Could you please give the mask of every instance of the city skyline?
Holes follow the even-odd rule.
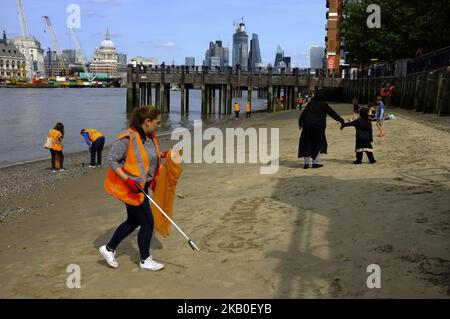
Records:
[[[321,1],[313,3],[305,0],[289,1],[280,5],[275,1],[225,0],[216,5],[202,0],[187,4],[177,1],[150,4],[144,1],[104,0],[82,0],[77,2],[81,9],[81,29],[76,30],[87,59],[91,59],[93,53],[102,41],[105,31],[109,28],[112,40],[116,43],[118,51],[125,53],[131,58],[136,56],[155,57],[160,62],[183,64],[186,56],[193,56],[199,65],[204,58],[204,49],[211,39],[221,40],[224,47],[232,48],[232,38],[234,31],[233,22],[239,19],[243,16],[250,34],[255,33],[259,35],[262,62],[266,65],[272,61],[278,44],[282,45],[287,55],[291,56],[293,66],[305,67],[309,66],[309,46],[314,45],[323,45],[325,32],[322,28],[326,21],[325,15],[326,9]],[[54,49],[50,36],[45,30],[42,18],[43,14],[50,16],[62,49],[73,49],[74,45],[65,24],[67,17],[66,8],[74,1],[24,0],[26,17],[30,34],[38,38],[44,50],[50,47]],[[0,29],[5,29],[10,38],[20,35],[20,29],[15,1],[11,1],[0,13]],[[285,16],[288,11],[292,19],[272,19],[278,16]],[[218,15],[205,14],[209,12],[222,12]],[[147,18],[150,11],[152,19]],[[192,16],[200,17],[197,21]],[[192,33],[192,37],[185,36]]]

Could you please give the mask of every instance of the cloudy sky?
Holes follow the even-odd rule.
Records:
[[[286,55],[291,56],[294,66],[309,67],[309,46],[314,45],[323,45],[325,33],[326,9],[324,0],[199,0],[184,1],[180,0],[56,0],[23,0],[30,33],[40,40],[44,49],[53,45],[42,16],[49,16],[53,23],[61,49],[74,48],[70,35],[66,27],[66,21],[69,15],[66,10],[70,4],[77,4],[81,10],[81,28],[76,31],[87,57],[91,57],[93,50],[100,45],[108,28],[119,52],[128,54],[128,58],[135,56],[155,57],[160,62],[183,64],[185,56],[194,56],[197,64],[201,64],[209,41],[222,40],[225,46],[232,47],[233,22],[244,18],[250,39],[252,33],[258,33],[263,62],[273,64],[278,43],[283,49]],[[20,27],[15,0],[1,0],[2,6],[0,13],[0,30],[6,30],[9,37],[20,35]]]

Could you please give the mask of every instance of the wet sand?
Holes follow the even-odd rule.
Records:
[[[450,119],[420,115],[402,110],[388,110],[399,118],[385,122],[386,137],[374,139],[376,165],[354,165],[354,128],[346,128],[342,133],[335,121],[328,119],[329,154],[323,157],[324,168],[304,170],[302,161],[296,158],[299,134],[297,124],[298,110],[258,116],[250,120],[227,121],[227,126],[280,127],[280,169],[276,175],[259,175],[261,164],[185,164],[175,203],[175,220],[200,248],[201,252],[194,252],[174,229],[167,240],[156,234],[152,242],[152,253],[155,259],[166,263],[166,269],[156,273],[139,270],[137,264],[139,256],[135,232],[118,247],[117,258],[120,265],[118,269],[109,269],[98,252],[98,247],[106,242],[125,217],[124,205],[106,194],[102,188],[106,169],[81,168],[82,154],[73,157],[67,166],[74,168],[59,175],[52,175],[45,170],[49,163],[41,162],[0,170],[2,215],[9,208],[10,214],[0,222],[0,298],[321,298],[448,298],[450,282],[450,178]],[[68,289],[66,266],[77,263],[81,268],[81,289]],[[368,289],[366,267],[377,263],[381,268],[381,289]],[[345,118],[350,118],[351,106],[342,104],[334,107]],[[13,213],[18,206],[27,214]]]

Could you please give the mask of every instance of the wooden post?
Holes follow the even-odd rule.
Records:
[[[206,114],[206,89],[204,84],[202,85],[201,86],[201,113],[202,115]]]
[[[170,102],[171,88],[170,84],[166,84],[166,96],[167,94],[166,101],[166,112],[170,112]]]
[[[441,102],[440,100],[439,111],[438,115],[443,116],[450,115],[450,71],[444,71],[444,76],[445,82],[443,85],[444,87]]]
[[[160,83],[156,83],[155,86],[155,106],[157,109],[161,109],[161,100],[160,95],[161,91],[160,90]]]
[[[131,113],[134,107],[134,101],[133,82],[133,69],[132,67],[128,67],[127,70],[127,98],[126,111],[127,113]]]
[[[221,115],[222,113],[222,104],[223,86],[222,83],[219,87],[219,92],[218,109],[218,114]]]
[[[185,91],[186,93],[186,113],[189,113],[189,87],[186,87]]]
[[[216,114],[216,88],[214,84],[211,86],[212,92],[212,114]]]
[[[134,83],[134,107],[140,107],[140,88],[138,80],[138,76],[136,76],[136,81]]]
[[[185,66],[182,66],[181,69],[181,87],[180,91],[181,99],[181,114],[184,114],[185,112]]]

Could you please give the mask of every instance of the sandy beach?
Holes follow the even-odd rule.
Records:
[[[354,166],[354,128],[347,128],[341,132],[334,120],[328,119],[327,137],[329,145],[328,154],[322,160],[323,168],[304,170],[302,160],[296,158],[300,132],[297,125],[298,111],[286,111],[223,122],[220,127],[280,128],[280,169],[275,175],[260,175],[261,164],[185,164],[175,200],[175,220],[201,249],[195,253],[174,229],[167,240],[157,234],[153,237],[151,250],[155,259],[166,264],[166,269],[155,273],[138,270],[139,256],[135,232],[118,247],[117,258],[120,265],[118,269],[108,269],[97,248],[105,243],[125,217],[125,206],[105,193],[103,186],[106,169],[89,169],[80,165],[88,159],[87,153],[67,155],[67,172],[51,174],[48,160],[0,169],[0,298],[449,298],[450,291],[450,119],[394,109],[387,111],[396,115],[398,119],[385,121],[386,137],[374,139],[374,153],[378,163]],[[81,289],[69,289],[66,284],[67,268],[71,263],[81,266]],[[381,289],[368,289],[366,266],[377,263],[381,269]],[[348,104],[330,105],[346,119],[350,118],[352,107]],[[166,147],[174,143],[166,135],[160,142]]]

